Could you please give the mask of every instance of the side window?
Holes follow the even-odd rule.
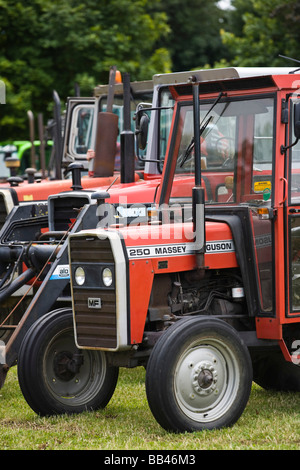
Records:
[[[263,193],[263,197],[266,201],[270,197],[272,189],[271,185],[273,152],[273,128],[274,124],[273,105],[269,105],[265,99],[266,107],[262,112],[255,115],[254,124],[253,149],[253,180],[252,189],[255,193],[259,194]]]
[[[300,217],[290,217],[290,271],[289,275],[290,279],[290,297],[291,311],[300,311]]]
[[[87,150],[90,148],[92,139],[93,122],[94,112],[94,105],[79,105],[74,110],[74,115],[73,120],[76,124],[71,138],[70,147],[70,153],[78,157],[86,154]]]
[[[290,149],[291,160],[290,163],[290,176],[289,180],[290,184],[290,190],[291,204],[300,204],[300,140],[298,143]],[[293,127],[291,124],[290,129],[290,140],[289,144],[291,145],[295,140],[293,131]],[[289,120],[292,124],[294,120],[293,111],[293,101],[291,101],[291,111],[292,109],[291,115]]]
[[[261,169],[270,169],[272,162],[273,138],[273,127],[274,123],[273,108],[274,107],[266,106],[264,113],[255,115],[254,130],[253,157],[254,164]]]

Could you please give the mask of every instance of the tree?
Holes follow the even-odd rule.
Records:
[[[28,0],[24,3],[13,0],[0,0],[0,78],[6,84],[6,105],[1,105],[0,128],[0,140],[22,138],[28,138],[27,110],[31,109],[35,114],[42,112],[51,117],[52,93],[55,88],[64,101],[68,95],[74,95],[74,83],[84,86],[82,93],[91,95],[96,84],[108,82],[110,65],[117,65],[120,71],[130,73],[132,81],[152,78],[153,73],[170,71],[170,58],[167,50],[162,47],[156,49],[155,45],[160,38],[168,33],[169,29],[166,23],[166,15],[162,12],[149,13],[146,0]],[[154,5],[158,4],[160,0],[154,0]]]
[[[235,29],[224,31],[221,34],[224,43],[229,49],[232,55],[232,59],[228,61],[228,65],[241,66],[293,66],[294,64],[279,57],[280,54],[300,60],[300,36],[299,29],[300,5],[298,0],[233,0],[232,3],[235,9],[234,15],[235,21]],[[239,16],[241,20],[239,26],[237,20]]]
[[[165,0],[159,7],[168,15],[168,22],[171,32],[167,38],[159,41],[159,45],[163,44],[170,51],[172,62],[172,71],[179,71],[205,67],[210,65],[224,57],[227,57],[227,51],[221,40],[220,31],[226,21],[227,13],[219,8],[217,0]]]

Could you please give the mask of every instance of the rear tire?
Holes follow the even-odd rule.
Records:
[[[204,317],[196,317],[178,321],[163,334],[155,345],[149,359],[146,374],[146,390],[149,406],[154,416],[160,425],[168,431],[181,432],[187,432],[226,427],[236,422],[242,413],[248,401],[252,384],[252,365],[248,350],[234,329],[223,321]]]
[[[20,349],[18,359],[18,375],[20,387],[25,399],[31,408],[38,414],[42,416],[67,413],[67,414],[78,413],[88,410],[94,410],[105,407],[114,393],[118,378],[118,368],[108,366],[105,352],[90,350],[78,350],[75,344],[72,314],[70,309],[60,310],[48,313],[33,324],[25,336]],[[83,356],[83,363],[76,372],[72,367],[72,360],[76,359],[78,354]]]
[[[285,360],[281,351],[271,351],[267,354],[258,355],[253,358],[253,381],[266,390],[293,392],[300,392],[300,366],[292,363]]]

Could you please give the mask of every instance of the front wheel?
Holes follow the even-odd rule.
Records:
[[[147,365],[146,378],[146,389],[149,406],[154,416],[160,425],[168,431],[185,432],[226,427],[235,423],[242,413],[248,401],[252,384],[252,367],[249,352],[235,330],[223,321],[205,317],[179,320],[175,325],[171,326],[160,338],[153,349]]]
[[[21,390],[29,406],[38,414],[43,416],[48,415],[68,413],[78,413],[88,410],[93,410],[105,407],[114,393],[118,378],[118,368],[108,366],[105,353],[92,350],[78,350],[75,344],[72,316],[72,310],[64,309],[51,312],[37,320],[30,328],[25,336],[20,349],[18,359],[18,377]]]

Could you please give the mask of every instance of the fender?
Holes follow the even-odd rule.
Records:
[[[189,223],[181,224],[177,223],[154,226],[145,225],[139,227],[139,238],[137,239],[136,227],[127,227],[120,230],[125,244],[129,266],[129,285],[130,309],[129,313],[130,319],[130,344],[142,343],[143,334],[155,275],[192,271],[197,269],[196,256],[194,241],[193,224]],[[206,251],[203,268],[218,269],[238,266],[230,228],[226,223],[216,222],[207,222],[206,227],[207,238],[206,243]]]

